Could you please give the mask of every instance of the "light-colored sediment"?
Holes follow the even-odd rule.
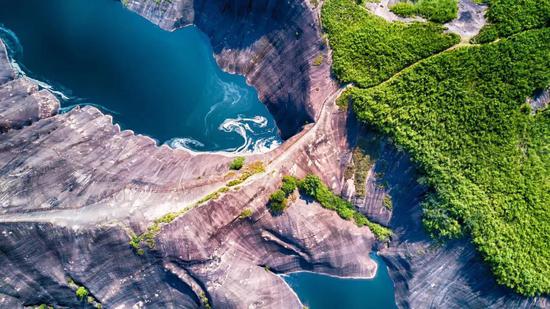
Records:
[[[467,43],[472,38],[477,35],[486,23],[485,13],[486,13],[488,6],[485,4],[480,4],[476,3],[472,0],[460,0],[458,6],[458,17],[450,22],[447,23],[443,26],[447,27],[449,32],[453,32],[460,35],[462,43]]]

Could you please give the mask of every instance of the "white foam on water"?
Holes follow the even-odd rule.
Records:
[[[0,34],[5,35],[0,37],[6,38],[11,41],[6,44],[8,51],[9,58],[11,65],[16,72],[19,76],[23,76],[35,83],[40,87],[48,90],[54,94],[65,100],[71,99],[70,97],[61,91],[57,90],[51,85],[46,82],[32,78],[27,73],[28,69],[18,63],[15,59],[23,55],[23,47],[19,39],[15,33],[11,30],[4,27],[0,24]]]
[[[197,146],[198,147],[204,147],[205,145],[199,141],[196,140],[191,138],[174,138],[170,140],[165,143],[172,148],[177,149],[182,149],[195,150]]]
[[[92,106],[97,108],[110,114],[112,114],[119,115],[120,113],[110,109],[106,107],[99,104],[91,103],[76,103],[78,104],[74,104],[64,107],[62,107],[59,109],[60,113],[65,113],[70,111],[74,108],[80,106]]]
[[[225,82],[220,79],[218,79],[216,83],[220,90],[223,94],[223,99],[217,103],[211,106],[209,110],[205,115],[204,120],[205,128],[208,128],[208,118],[218,107],[222,106],[226,108],[228,107],[232,107],[236,104],[241,101],[242,95],[247,90],[235,83],[229,82]]]
[[[23,47],[19,40],[19,39],[15,33],[11,30],[7,28],[5,28],[1,23],[0,26],[0,34],[4,34],[1,37],[9,39],[11,41],[5,42],[9,52],[13,55],[22,55],[23,53]]]
[[[258,144],[261,140],[254,142],[251,135],[255,133],[251,126],[261,128],[265,128],[268,124],[268,119],[262,116],[257,116],[250,118],[246,118],[239,115],[237,118],[229,118],[224,121],[218,128],[220,130],[227,133],[235,133],[239,135],[243,138],[243,144],[240,146],[233,149],[227,150],[230,152],[252,152],[261,145],[267,145],[270,143],[268,141]]]
[[[251,152],[256,153],[265,153],[270,151],[278,147],[281,143],[276,137],[270,137],[272,138],[260,139],[255,142]]]

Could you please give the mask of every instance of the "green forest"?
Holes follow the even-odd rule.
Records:
[[[352,82],[361,87],[373,86],[390,77],[407,66],[431,55],[446,49],[459,42],[460,38],[455,34],[443,34],[443,27],[434,23],[390,23],[379,17],[371,14],[352,1],[332,0],[324,3],[322,10],[322,22],[330,40],[330,44],[333,51],[333,70],[340,80],[345,83]]]
[[[478,2],[483,2],[489,5],[489,8],[486,17],[489,23],[483,27],[478,35],[472,39],[472,43],[488,43],[496,40],[496,39],[505,37],[527,30],[547,27],[550,20],[550,0],[524,0],[520,1],[514,0],[478,0]]]
[[[354,84],[339,100],[351,103],[358,118],[391,137],[395,143],[407,151],[423,172],[432,191],[423,203],[423,223],[429,233],[439,239],[469,237],[492,270],[498,282],[526,296],[550,294],[550,114],[547,110],[533,111],[525,99],[550,86],[550,30],[548,26],[548,1],[491,0],[488,15],[491,27],[500,39],[488,44],[466,46],[444,51],[449,44],[454,44],[453,37],[442,33],[434,24],[428,23],[421,27],[416,23],[409,25],[380,21],[361,6],[350,0],[327,0],[323,9],[323,22],[334,52],[334,73],[342,82]],[[405,56],[399,55],[403,46],[419,44],[419,38],[430,37],[436,41],[405,51]],[[377,27],[370,28],[366,20],[377,20]],[[370,44],[376,39],[376,44],[366,49],[355,49]],[[356,13],[342,15],[340,9]],[[396,39],[396,26],[401,29]],[[370,36],[369,42],[359,42]],[[371,52],[379,55],[370,58]]]
[[[405,17],[418,16],[424,17],[430,21],[440,23],[445,23],[450,21],[457,17],[458,9],[458,0],[418,0],[416,1],[407,1],[399,2],[390,8],[392,12]]]

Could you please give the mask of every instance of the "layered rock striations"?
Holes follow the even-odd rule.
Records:
[[[312,122],[319,110],[319,105],[334,89],[330,78],[328,49],[321,37],[317,8],[312,8],[308,1],[280,1],[274,0],[244,1],[240,0],[206,1],[181,0],[165,1],[153,1],[129,0],[126,4],[128,8],[147,18],[164,29],[171,30],[193,24],[209,36],[218,64],[226,71],[245,75],[248,82],[258,90],[261,101],[265,103],[275,118],[284,139],[296,134],[305,123]]]
[[[305,269],[337,275],[370,277],[376,272],[376,264],[367,255],[375,241],[371,232],[339,218],[335,213],[298,198],[282,215],[272,215],[266,206],[269,194],[278,188],[281,176],[290,173],[302,176],[310,172],[320,174],[337,189],[348,146],[346,138],[346,114],[338,111],[333,103],[338,94],[333,83],[322,91],[332,90],[331,95],[317,103],[317,120],[269,154],[247,156],[247,162],[262,161],[266,172],[252,176],[239,186],[232,187],[218,197],[194,207],[198,201],[215,192],[240,175],[229,173],[228,166],[232,158],[222,154],[199,154],[157,146],[152,139],[125,131],[112,124],[112,118],[91,107],[78,108],[58,115],[59,103],[47,90],[40,90],[32,81],[13,72],[3,49],[0,53],[0,76],[7,76],[0,85],[0,116],[5,126],[0,138],[0,253],[0,271],[6,276],[0,283],[0,306],[14,308],[44,304],[70,308],[91,306],[75,296],[74,285],[86,287],[92,297],[105,307],[200,307],[206,301],[215,307],[239,308],[246,307],[297,308],[301,306],[297,297],[277,274]],[[160,227],[151,248],[143,244],[144,252],[137,252],[129,244],[132,235],[144,233],[158,217],[188,208],[187,213]],[[245,208],[253,210],[253,215],[248,219],[238,218]]]
[[[420,221],[420,202],[427,189],[417,181],[417,172],[407,156],[382,138],[372,157],[376,159],[364,181],[364,196],[357,198],[355,183],[346,174],[358,136],[366,137],[353,119],[334,105],[335,99],[341,92],[330,78],[330,57],[323,47],[316,10],[301,1],[219,1],[213,2],[178,0],[160,2],[129,0],[125,5],[166,29],[172,30],[193,23],[210,35],[218,63],[227,70],[244,74],[273,112],[284,135],[291,136],[282,146],[267,154],[247,156],[247,162],[261,161],[266,169],[223,191],[228,182],[242,175],[229,173],[228,166],[232,158],[223,154],[194,153],[157,146],[152,139],[126,131],[112,124],[112,118],[91,107],[76,108],[69,112],[58,115],[59,103],[52,94],[12,71],[4,46],[0,45],[0,270],[5,275],[0,282],[0,307],[11,308],[47,304],[62,308],[91,307],[75,296],[75,285],[86,287],[93,298],[105,308],[116,307],[193,308],[209,305],[226,308],[301,308],[297,297],[277,274],[300,270],[311,270],[335,275],[371,277],[377,268],[368,255],[374,245],[388,264],[395,285],[397,305],[404,308],[491,307],[548,307],[548,299],[525,299],[498,287],[472,247],[463,240],[438,247],[424,234]],[[297,196],[283,215],[273,215],[266,207],[268,196],[279,187],[281,176],[288,174],[301,175],[316,173],[335,191],[344,193],[365,213],[374,220],[391,226],[396,234],[389,246],[377,245],[371,232],[339,218],[337,214]],[[168,223],[159,225],[151,248],[142,243],[142,253],[128,245],[131,237],[148,231],[155,220],[173,212],[180,214]],[[312,62],[320,53],[324,59],[318,67]],[[245,208],[253,211],[249,218],[240,217]],[[382,206],[388,195],[393,203],[391,208]],[[316,120],[294,135],[305,121]]]

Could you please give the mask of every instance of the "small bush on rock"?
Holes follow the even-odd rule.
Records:
[[[236,157],[230,164],[229,168],[232,170],[239,170],[243,167],[245,160],[245,158],[243,157]]]

